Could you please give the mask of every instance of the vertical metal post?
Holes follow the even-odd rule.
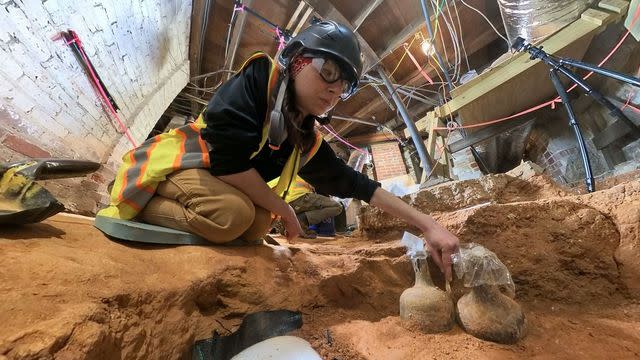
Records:
[[[557,74],[557,70],[553,68],[550,72],[551,79],[562,101],[568,116],[570,124],[574,131],[579,147],[585,171],[585,182],[588,192],[595,192],[595,183],[590,162],[589,156],[579,124],[576,118],[568,95]]]
[[[405,107],[383,68],[379,66],[377,68],[380,77],[390,93],[402,118],[405,123],[415,145],[421,161],[423,169],[429,174],[432,170],[432,163],[428,153],[427,152],[426,147],[419,134],[414,122],[410,118],[406,108]]]

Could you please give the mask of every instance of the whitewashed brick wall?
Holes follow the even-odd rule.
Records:
[[[104,191],[104,183],[110,181],[123,153],[131,148],[129,141],[121,134],[115,120],[105,112],[95,91],[71,50],[60,41],[52,41],[53,36],[70,28],[77,32],[89,57],[105,85],[120,108],[119,117],[127,124],[136,142],[141,144],[173,99],[186,84],[189,76],[188,52],[191,9],[191,0],[0,0],[0,162],[36,157],[52,156],[96,161],[104,164],[102,171],[84,180],[97,183],[97,193]],[[92,213],[98,205],[96,199],[93,210],[70,198],[67,205],[73,210],[85,213]],[[81,186],[79,181],[68,182],[68,187]]]

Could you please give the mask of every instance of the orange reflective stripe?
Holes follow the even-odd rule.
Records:
[[[136,149],[130,151],[129,158],[130,163],[126,168],[126,170],[123,174],[123,184],[122,189],[124,190],[121,195],[123,199],[131,199],[135,196],[137,191],[141,190],[147,192],[149,191],[140,185],[139,181],[144,174],[143,170],[143,166],[148,163],[149,153],[149,149],[157,143],[159,135],[153,138],[146,141]],[[154,189],[151,193],[152,195],[155,191]]]
[[[210,168],[211,162],[216,160],[210,155],[208,144],[200,135],[201,130],[207,126],[205,119],[206,113],[202,111],[195,122],[181,127],[147,140],[137,148],[123,156],[123,163],[117,175],[111,199],[111,205],[103,213],[109,216],[128,219],[134,218],[144,207],[153,196],[159,183],[166,180],[166,176],[181,169],[202,168]],[[268,85],[268,95],[266,101],[268,110],[262,131],[262,137],[258,151],[263,147],[268,137],[269,117],[273,105],[271,99],[274,89],[278,84],[280,76],[278,67],[270,57],[264,53],[255,53],[243,65],[243,69],[251,62],[264,57],[268,58],[270,62]],[[297,169],[300,164],[300,155],[294,158],[293,166]],[[314,144],[314,150],[318,144]]]
[[[309,158],[313,157],[316,154],[320,147],[322,143],[322,138],[321,134],[317,131],[315,132],[316,138],[315,143],[313,147],[308,151]]]
[[[268,92],[268,97],[269,97],[272,92],[273,88],[274,89],[278,79],[277,72],[278,74],[278,67],[272,64],[271,65],[272,67],[271,72],[269,77]],[[268,99],[266,100],[269,101]]]
[[[310,161],[312,157],[316,154],[320,147],[322,143],[322,137],[320,133],[316,131],[315,134],[315,142],[314,144],[308,152],[303,155],[301,160],[300,167],[300,168]]]
[[[127,175],[128,169],[124,171],[122,185],[122,186],[118,195],[118,200],[120,201],[124,201],[124,194],[128,184],[128,179]],[[129,156],[131,163],[130,167],[131,167],[135,166],[135,162],[134,151],[129,151]]]
[[[256,59],[263,57],[269,57],[266,53],[262,52],[256,52],[250,56],[241,66],[236,72],[242,71],[250,62]]]
[[[141,206],[137,204],[133,201],[128,199],[125,199],[121,202],[127,205],[136,211],[139,212],[141,211],[143,206]]]

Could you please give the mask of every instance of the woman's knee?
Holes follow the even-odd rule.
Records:
[[[222,206],[214,213],[208,212],[207,217],[219,227],[223,234],[224,239],[219,239],[222,241],[230,241],[236,239],[248,229],[249,229],[254,222],[256,215],[256,210],[254,204],[247,198],[231,195],[226,197]]]
[[[272,216],[271,212],[259,206],[255,206],[255,212],[254,221],[243,235],[246,240],[256,240],[261,238],[270,230],[272,222]]]

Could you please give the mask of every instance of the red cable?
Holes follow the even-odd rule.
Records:
[[[632,105],[630,105],[631,99],[635,94],[635,92],[630,92],[628,95],[628,97],[626,103],[621,107],[621,111],[622,110],[628,107],[632,109],[634,111],[640,113],[640,109]]]
[[[433,81],[419,64],[411,52],[410,52],[408,47],[406,43],[403,45],[405,49],[405,50],[414,64],[418,69],[419,71],[423,76],[429,83],[429,84],[433,85],[434,83]]]
[[[282,36],[282,33],[278,27],[277,26],[274,30],[275,33],[278,41],[278,51],[280,51],[285,48],[286,42],[284,36]]]
[[[325,125],[322,125],[322,127],[330,133],[340,141],[346,145],[356,150],[361,153],[371,156],[371,154],[351,144],[342,138],[335,132],[329,129],[329,127]]]
[[[94,86],[98,89],[102,102],[106,105],[124,133],[133,146],[138,147],[130,132],[126,125],[122,122],[117,113],[113,107],[107,96],[91,66],[89,65],[89,61],[85,53],[80,40],[77,35],[74,31],[69,31],[73,38],[71,42],[75,42],[78,46],[79,51],[90,73]]]
[[[462,126],[458,125],[443,127],[434,127],[433,130],[448,130],[473,128],[485,126],[504,121],[518,117],[545,107],[549,105],[554,108],[556,102],[561,102],[560,97],[553,98],[554,99],[522,111],[513,115],[493,120],[470,125]],[[615,53],[626,39],[630,33],[630,29],[625,34],[616,45],[602,61],[597,66],[601,66]],[[636,9],[633,20],[630,24],[629,29],[633,27],[640,16],[640,5]],[[640,112],[640,110],[634,106],[627,105],[635,111]],[[594,73],[592,71],[582,79],[586,79]],[[567,90],[568,92],[574,89],[577,85],[575,84]]]

